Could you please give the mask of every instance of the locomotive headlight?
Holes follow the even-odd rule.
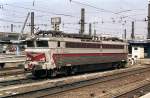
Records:
[[[44,57],[40,59],[40,61],[45,62],[46,60],[46,58]]]
[[[27,61],[31,61],[31,58],[27,57],[26,59]]]

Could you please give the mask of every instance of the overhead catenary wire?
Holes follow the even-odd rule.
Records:
[[[101,8],[95,6],[90,4],[79,2],[74,0],[70,0],[70,2],[71,2],[82,5],[90,7],[96,9],[100,11],[109,13],[116,14],[120,15],[120,13],[125,12],[132,11],[130,10],[124,10],[119,12],[115,12]]]
[[[101,8],[99,8],[95,6],[88,4],[79,2],[74,0],[70,0],[70,2],[71,2],[82,5],[86,6],[97,9],[98,10],[105,12],[116,14],[114,12]]]
[[[121,14],[123,13],[126,12],[129,12],[137,10],[145,10],[143,9],[130,9],[124,10],[117,12],[115,12],[101,8],[95,6],[90,4],[84,3],[74,0],[70,0],[70,2],[72,2],[76,4],[87,6],[93,8],[102,12],[112,13],[113,14],[118,15],[125,18],[130,18],[130,19],[134,20],[135,19],[129,16],[127,17],[128,16],[124,17],[126,16]]]
[[[131,16],[123,16],[120,18],[124,18],[129,17]],[[20,7],[23,8],[28,9],[28,8],[24,7],[19,6],[20,9]],[[110,12],[110,11],[105,10],[105,11]],[[30,10],[31,9],[33,8],[29,8]],[[74,1],[75,0],[71,1],[74,2]],[[103,10],[105,9],[100,9]],[[16,7],[18,7],[17,5]],[[94,7],[93,5],[92,7]],[[113,13],[115,13],[114,11]],[[11,4],[11,6],[12,6],[12,5]],[[14,8],[14,5],[13,6]],[[37,11],[37,10],[36,9],[36,11]],[[38,11],[39,11],[39,10],[38,9]],[[40,9],[40,11],[41,11],[41,10]],[[42,12],[43,12],[43,11],[42,10]]]
[[[47,13],[52,14],[61,16],[72,17],[77,17],[72,15],[67,14],[59,13],[52,12],[43,10],[41,10],[33,8],[21,6],[10,4],[2,4],[4,5],[18,8],[24,9],[31,10],[39,12],[45,13],[49,14]]]
[[[124,23],[125,20],[127,23],[131,23],[129,22],[134,19],[129,18],[132,20],[127,20],[126,18],[134,16],[137,16],[135,15],[130,16],[132,15],[126,15],[126,14],[122,16],[122,14],[126,13],[131,12],[134,10],[135,11],[134,9],[128,10],[129,9],[125,10],[112,12],[111,10],[107,10],[102,8],[101,10],[101,8],[96,10],[108,13],[111,13],[117,15],[119,15],[119,19],[113,16],[110,16],[114,18],[115,19],[106,20],[108,19],[101,20],[103,21],[98,20],[98,24],[103,24],[103,25],[107,24],[105,25],[110,24],[119,24]],[[11,5],[13,5],[14,8],[15,5],[15,8],[26,7],[22,9],[31,10],[36,9],[33,11],[36,11],[42,13],[47,14],[48,17],[49,14],[53,15],[57,15],[56,14],[48,13],[52,11],[49,11],[42,9],[44,8],[38,9],[34,8],[36,7],[32,8],[21,5],[18,5],[11,4],[7,5],[12,7]],[[36,19],[38,18],[39,23],[41,22],[41,24],[38,25],[41,26],[46,26],[47,25],[42,24],[43,22],[47,21],[51,21],[49,20],[43,19],[40,17],[46,17],[41,15],[37,16],[36,15]],[[21,21],[12,20],[12,21],[9,19],[5,19],[5,21],[3,20],[1,21],[6,22],[12,23],[10,22],[14,23],[12,22],[19,24],[19,21],[21,25]],[[64,25],[78,25],[78,22],[74,23],[76,22],[72,23],[74,22],[70,23],[72,22],[68,23],[70,22],[66,23],[68,22],[64,23]],[[145,22],[144,19],[144,18],[142,19],[135,19],[136,22]],[[124,18],[121,20],[120,17]],[[73,16],[75,15],[69,14]],[[69,17],[71,16],[66,16]],[[76,0],[72,0],[74,1]],[[97,8],[99,8],[98,6]],[[16,11],[15,13],[17,13]],[[44,20],[42,21],[40,20]],[[87,21],[86,23],[88,23]],[[49,26],[48,24],[47,27],[48,26]]]

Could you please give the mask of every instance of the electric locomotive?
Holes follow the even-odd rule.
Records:
[[[26,55],[26,59],[25,70],[31,70],[34,76],[36,77],[55,76],[58,74],[73,74],[77,72],[80,72],[94,70],[105,69],[115,67],[124,67],[127,62],[128,47],[127,43],[122,40],[120,40],[116,38],[103,38],[94,36],[75,34],[70,34],[64,33],[60,31],[39,31],[34,38],[29,38],[26,40],[27,46],[26,51],[25,49]]]

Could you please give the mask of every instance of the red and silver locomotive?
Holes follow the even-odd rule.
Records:
[[[61,73],[67,74],[69,73],[73,74],[73,73],[86,71],[104,69],[112,67],[119,67],[124,66],[127,60],[127,52],[128,54],[127,47],[127,43],[120,40],[114,39],[100,39],[97,37],[93,37],[86,35],[72,34],[68,34],[60,32],[52,31],[41,31],[39,32],[38,32],[35,38],[33,38],[27,39],[27,49],[25,50],[27,59],[25,66],[26,71],[27,70],[31,70],[34,76],[38,77],[50,75],[48,76],[54,76]]]

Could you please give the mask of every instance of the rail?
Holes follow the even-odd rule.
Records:
[[[10,63],[21,62],[25,62],[26,60],[26,59],[24,55],[20,56],[10,55],[1,55],[0,58],[0,63]]]
[[[3,96],[0,96],[2,98],[13,98],[11,97],[20,98],[20,97],[23,98],[31,97],[31,96],[35,98],[36,97],[42,97],[50,95],[50,96],[54,94],[58,94],[62,92],[66,92],[70,90],[76,89],[100,83],[104,83],[104,82],[118,79],[122,78],[141,73],[148,72],[150,71],[150,67],[142,67],[138,68],[126,69],[119,71],[115,71],[112,73],[107,72],[107,73],[99,75],[95,75],[87,76],[88,77],[84,76],[86,75],[80,76],[80,79],[75,76],[74,78],[67,78],[64,80],[63,81],[58,79],[57,81],[47,80],[41,83],[35,83],[24,85],[23,85],[16,87],[1,89],[0,88],[0,93]],[[4,92],[8,92],[6,91],[18,92],[16,93],[6,94],[2,94]],[[33,89],[28,89],[31,88]]]

